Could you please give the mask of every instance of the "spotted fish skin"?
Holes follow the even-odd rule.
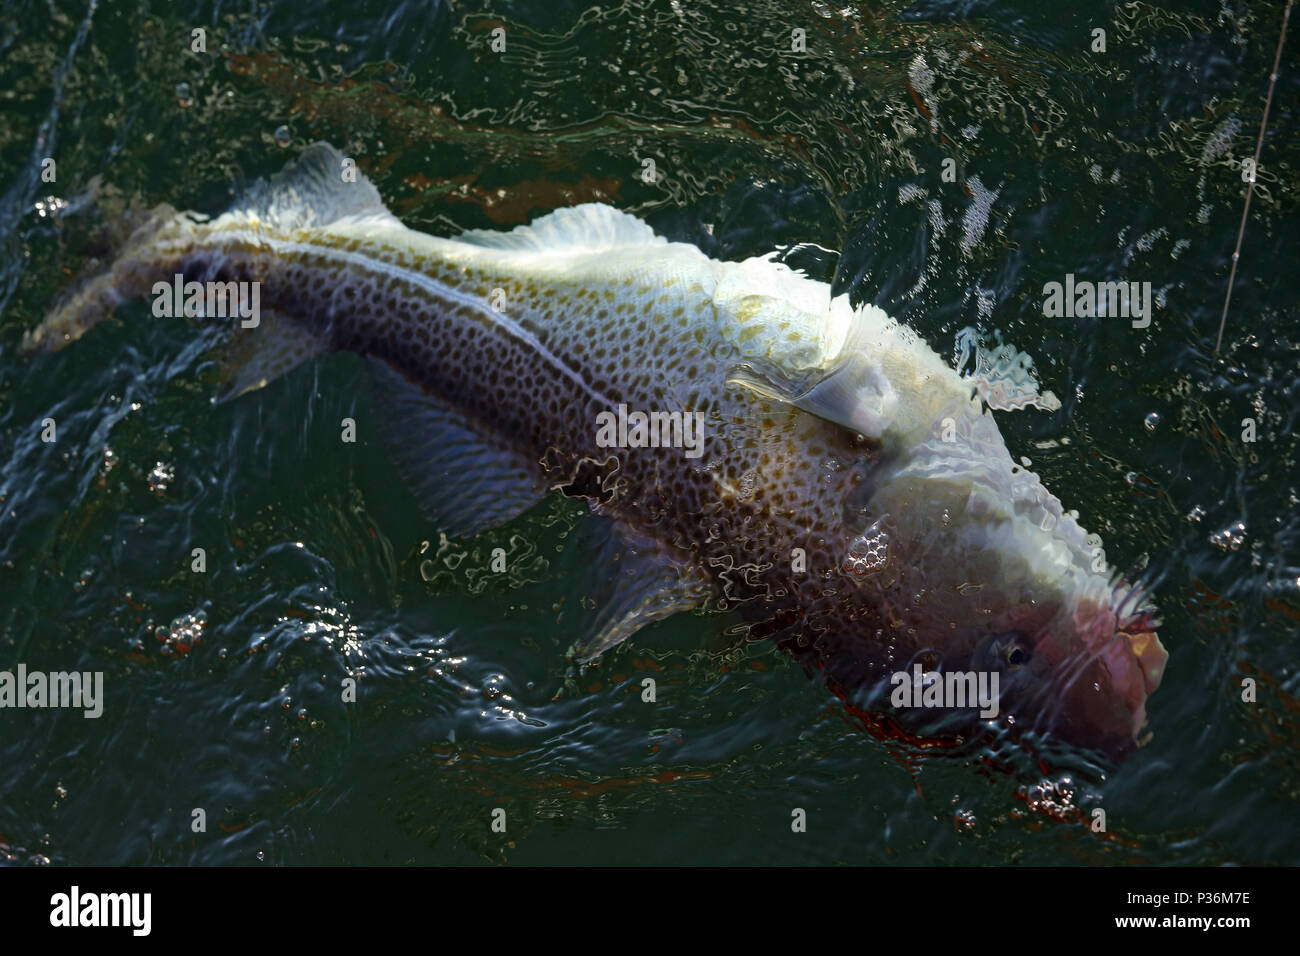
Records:
[[[688,244],[668,242],[634,217],[597,204],[563,210],[509,233],[473,232],[448,240],[410,230],[387,212],[369,182],[341,179],[342,156],[322,143],[228,214],[204,222],[163,207],[131,237],[109,268],[69,295],[23,343],[28,352],[61,348],[108,315],[119,301],[147,295],[159,280],[258,282],[264,319],[254,330],[233,329],[228,361],[232,395],[258,387],[316,353],[339,350],[366,356],[407,394],[405,407],[451,417],[457,439],[486,448],[434,467],[455,503],[492,521],[447,514],[448,525],[472,530],[513,517],[549,491],[584,499],[622,535],[633,558],[609,572],[628,579],[608,624],[577,647],[589,659],[655,619],[705,604],[732,609],[840,688],[873,687],[919,659],[929,668],[1003,670],[1005,704],[1038,730],[1118,753],[1132,746],[1145,720],[1145,699],[1158,683],[1165,656],[1146,611],[1139,613],[1127,587],[1095,568],[1090,538],[1032,474],[1013,464],[993,420],[963,379],[912,333],[872,306],[859,307],[768,258],[719,263]],[[703,415],[702,449],[693,459],[680,448],[609,448],[597,443],[599,417],[618,408]]]

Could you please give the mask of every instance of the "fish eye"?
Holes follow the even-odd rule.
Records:
[[[1002,658],[1010,669],[1015,670],[1027,664],[1032,654],[1028,645],[1020,640],[1017,634],[1014,639],[1003,646],[1002,651]]]
[[[974,655],[974,661],[984,669],[994,669],[1010,673],[1017,671],[1027,666],[1033,655],[1032,645],[1025,634],[1018,632],[1005,632],[990,635],[986,637]]]

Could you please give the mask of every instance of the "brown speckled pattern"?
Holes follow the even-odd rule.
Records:
[[[1048,665],[1081,659],[1088,668],[1114,643],[1116,622],[1103,596],[1082,598],[1074,570],[1053,579],[1036,566],[1053,540],[1047,532],[986,511],[1015,471],[996,431],[952,370],[893,376],[918,424],[902,439],[880,442],[725,382],[732,367],[768,350],[807,351],[809,326],[792,306],[744,289],[730,299],[718,290],[740,273],[680,244],[526,256],[409,232],[279,231],[264,225],[197,224],[179,217],[165,224],[143,248],[127,248],[109,273],[85,285],[24,341],[26,349],[59,348],[104,316],[105,307],[182,272],[187,281],[259,281],[262,308],[297,323],[328,348],[379,358],[538,468],[551,489],[587,500],[705,575],[719,607],[740,611],[756,636],[772,638],[844,687],[873,683],[916,660],[950,669],[970,668],[992,636],[1019,632],[1040,649],[1033,666],[1035,699],[1057,699]],[[692,459],[675,448],[607,449],[596,446],[598,416],[622,403],[632,410],[702,412],[705,423],[703,456]],[[890,535],[887,564],[864,575],[847,570],[855,539],[877,519]],[[1086,731],[1132,741],[1114,721],[1132,721],[1125,684],[1122,707],[1106,698]],[[932,436],[948,415],[960,422],[969,444],[944,447]],[[806,572],[792,570],[793,549],[806,551]],[[1072,672],[1066,690],[1092,682]]]

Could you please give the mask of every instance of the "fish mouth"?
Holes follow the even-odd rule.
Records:
[[[1140,748],[1150,741],[1152,733],[1146,729],[1148,719],[1146,704],[1149,697],[1160,685],[1169,655],[1156,632],[1154,615],[1141,612],[1117,627],[1114,636],[1094,661],[1108,677],[1120,705],[1119,711],[1103,723],[1102,727],[1114,720],[1110,732],[1125,738],[1120,742],[1123,750],[1127,750],[1135,744]]]
[[[1135,615],[1123,623],[1117,630],[1117,636],[1122,637],[1142,673],[1146,695],[1153,693],[1161,683],[1169,655],[1159,638],[1156,629],[1158,622],[1152,613],[1143,611]]]
[[[1038,711],[1031,719],[1034,729],[1056,735],[1070,744],[1107,755],[1115,761],[1150,742],[1146,701],[1161,683],[1169,655],[1157,635],[1158,617],[1154,608],[1143,608],[1118,618],[1113,609],[1084,605],[1075,608],[1074,626],[1063,631],[1075,635],[1064,644],[1048,643],[1045,648],[1043,682],[1035,687],[1033,699],[1025,703],[1025,711]]]

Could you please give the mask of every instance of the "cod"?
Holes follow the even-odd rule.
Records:
[[[560,209],[509,232],[473,231],[442,239],[408,229],[386,209],[375,187],[328,144],[318,143],[215,219],[160,206],[135,222],[109,261],[70,288],[22,342],[25,353],[60,350],[130,299],[174,294],[180,283],[255,290],[256,314],[221,324],[219,400],[233,399],[324,353],[343,350],[365,358],[391,430],[394,461],[441,532],[462,539],[510,521],[553,493],[585,501],[607,537],[597,564],[610,592],[570,651],[577,662],[592,661],[655,620],[706,606],[740,615],[749,638],[772,640],[837,693],[900,734],[983,739],[1001,734],[1120,757],[1145,741],[1146,704],[1168,660],[1146,592],[1106,568],[1100,545],[1033,473],[1013,462],[990,410],[1055,400],[1026,392],[1023,360],[974,380],[947,364],[913,332],[871,305],[858,306],[770,255],[733,263],[712,260],[691,244],[668,241],[638,218],[599,203]],[[919,700],[950,674],[996,688],[995,706],[947,701],[937,709],[895,707],[898,674],[919,685],[907,696]],[[202,296],[194,295],[184,312],[202,315]]]

